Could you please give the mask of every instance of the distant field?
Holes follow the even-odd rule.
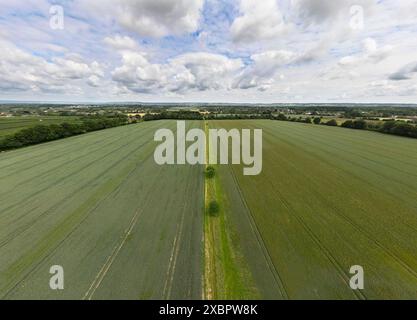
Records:
[[[39,116],[40,117],[34,116],[19,116],[13,117],[8,118],[4,117],[0,117],[0,138],[7,135],[16,133],[22,129],[32,127],[38,125],[61,124],[59,123],[67,122],[71,123],[75,122],[79,122],[78,117],[72,116],[43,116],[45,117]]]
[[[252,276],[263,298],[315,299],[360,299],[417,298],[417,140],[383,135],[376,133],[294,123],[264,120],[266,121],[218,121],[209,123],[211,127],[238,128],[263,128],[263,173],[256,177],[243,176],[241,166],[221,166],[219,172],[224,198],[228,199],[226,210],[230,235],[244,255],[244,259],[252,271]],[[362,265],[365,271],[365,291],[352,291],[349,286],[349,268],[354,265]]]
[[[153,135],[158,127],[175,128],[176,122],[158,121],[110,129],[5,153],[0,156],[0,297],[4,299],[180,299],[201,298],[201,257],[204,168],[197,166],[156,166],[153,157],[154,148]],[[65,291],[54,291],[49,289],[49,268],[53,265],[62,265],[65,271]],[[199,122],[190,122],[188,126],[200,126]]]

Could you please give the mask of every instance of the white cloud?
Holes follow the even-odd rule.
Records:
[[[106,0],[93,0],[85,1],[78,0],[78,8],[87,10],[88,14],[96,18],[99,15],[110,20],[114,18],[120,26],[141,36],[150,37],[162,37],[170,35],[179,35],[195,31],[198,27],[204,0],[122,0],[118,1]]]
[[[122,52],[122,65],[112,72],[112,79],[125,90],[141,93],[151,93],[160,92],[184,94],[195,91],[213,91],[256,88],[260,91],[266,91],[275,83],[284,79],[284,75],[278,72],[281,68],[291,64],[298,59],[298,55],[294,52],[282,50],[260,52],[251,56],[251,63],[245,66],[240,59],[234,59],[221,55],[204,52],[190,53],[180,55],[163,64],[149,62],[149,58],[145,53],[137,52]]]
[[[230,29],[232,37],[235,42],[253,42],[272,39],[279,37],[286,27],[282,13],[278,7],[276,0],[264,0],[260,1],[256,0],[240,0],[240,11],[241,15],[235,19]]]
[[[36,92],[60,92],[67,93],[74,92],[78,93],[82,92],[81,87],[84,81],[88,80],[90,81],[95,80],[104,75],[101,65],[96,62],[89,64],[83,61],[82,57],[77,54],[69,54],[64,57],[56,57],[48,61],[40,57],[36,57],[18,48],[12,43],[5,41],[0,41],[0,45],[2,49],[0,52],[0,81],[2,90],[9,91],[24,91],[28,90]]]
[[[164,64],[151,63],[143,53],[135,52],[124,52],[122,59],[122,65],[114,70],[112,74],[112,79],[125,88],[131,91],[145,93],[150,93],[158,91],[183,93],[189,91],[217,90],[230,88],[233,77],[242,67],[242,62],[238,59],[230,59],[224,56],[220,55],[202,52],[194,53],[188,53],[177,57]]]
[[[172,34],[176,35],[194,31],[197,29],[203,2],[203,0],[178,0],[174,1],[166,0],[123,0],[118,11],[118,20],[121,25],[141,35],[159,37]]]
[[[87,84],[92,87],[100,87],[101,81],[99,80],[101,80],[97,75],[94,75],[90,76],[87,80]]]
[[[415,101],[417,97],[415,81],[417,77],[416,9],[417,0],[388,1],[368,0],[237,0],[233,1],[217,0],[88,0],[61,1],[65,15],[65,29],[59,31],[49,28],[49,0],[10,1],[0,0],[2,15],[0,22],[0,98],[19,99],[24,96],[34,100],[56,97],[60,100],[83,99],[117,100],[123,98],[134,100],[170,100],[227,101],[321,100],[334,101],[385,99]],[[353,30],[350,24],[352,4],[363,6],[364,29]]]
[[[388,45],[382,47],[378,47],[376,40],[372,38],[367,38],[362,41],[362,51],[359,55],[354,55],[346,56],[340,59],[339,64],[341,67],[359,66],[365,63],[378,63],[387,58],[392,51],[392,46]]]
[[[199,53],[190,53],[182,55],[172,60],[170,64],[183,67],[196,79],[195,86],[198,90],[228,88],[230,85],[230,79],[243,65],[240,59],[230,59],[222,55],[201,52]]]
[[[126,36],[116,35],[112,37],[107,37],[103,40],[105,44],[109,45],[111,47],[116,50],[134,50],[138,49],[138,45],[136,41],[130,37]]]
[[[271,50],[255,54],[251,56],[252,64],[246,67],[235,81],[234,87],[242,89],[257,88],[261,91],[266,91],[277,79],[282,80],[284,76],[281,73],[276,80],[275,77],[279,69],[295,61],[298,57],[296,53],[285,50]]]
[[[292,0],[293,15],[298,16],[299,20],[305,25],[315,24],[319,25],[325,23],[341,20],[347,25],[352,17],[351,6],[359,6],[363,9],[364,16],[366,19],[366,15],[370,14],[372,6],[377,2],[374,0],[319,0],[321,1],[313,0]]]

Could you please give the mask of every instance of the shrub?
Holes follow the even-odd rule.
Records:
[[[348,120],[344,122],[343,122],[341,126],[345,128],[353,128],[353,122],[352,120]]]
[[[353,128],[356,129],[363,130],[367,129],[367,122],[365,120],[359,119],[361,120],[357,120],[353,122]]]
[[[211,216],[217,216],[220,210],[220,207],[217,201],[214,200],[210,202],[208,207],[208,211]]]
[[[208,179],[212,179],[215,175],[215,168],[212,166],[208,166],[206,169],[206,173],[205,171],[206,176]]]
[[[409,124],[401,122],[391,121],[386,121],[380,130],[381,132],[391,134],[402,136],[417,138],[417,127],[411,124]]]
[[[280,113],[277,118],[277,120],[283,121],[287,121],[288,119],[287,118],[284,114]]]
[[[336,120],[334,119],[331,120],[325,123],[324,124],[328,126],[338,126],[338,124]]]

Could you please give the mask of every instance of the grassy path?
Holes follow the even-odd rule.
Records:
[[[240,244],[236,237],[236,230],[229,220],[228,213],[227,200],[224,194],[217,171],[219,167],[213,166],[217,173],[211,178],[206,176],[205,183],[205,202],[206,206],[204,222],[204,232],[205,236],[204,247],[205,258],[204,289],[204,299],[254,299],[259,298],[259,293],[253,281],[253,277],[249,270],[246,262],[240,248]],[[210,212],[209,207],[214,200],[219,206],[219,211],[215,213]],[[210,152],[208,141],[206,141],[206,160]],[[207,140],[209,127],[208,122],[205,122],[205,128]]]

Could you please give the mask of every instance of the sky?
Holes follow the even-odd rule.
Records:
[[[84,102],[112,102],[121,101],[166,102],[320,103],[355,102],[378,103],[417,103],[417,0],[118,0],[54,0],[0,0],[0,100]]]

